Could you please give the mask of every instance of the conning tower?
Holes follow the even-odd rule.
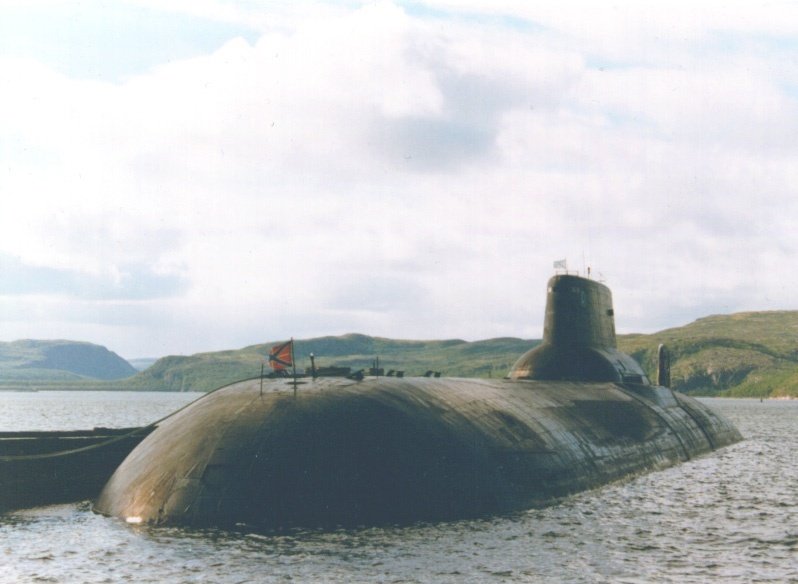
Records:
[[[602,283],[575,275],[561,274],[552,277],[548,283],[543,342],[520,357],[513,366],[508,377],[512,379],[585,381],[649,384],[647,377],[637,362],[629,356],[617,350],[611,290]]]

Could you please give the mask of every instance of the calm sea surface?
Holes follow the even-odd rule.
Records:
[[[277,536],[134,527],[91,513],[89,502],[33,509],[0,516],[0,582],[90,583],[138,582],[341,582],[730,582],[798,582],[798,402],[712,399],[705,402],[731,419],[747,438],[744,442],[679,466],[571,497],[556,506],[496,518],[408,527],[320,532],[301,532]],[[0,392],[0,428],[4,430],[88,428],[94,426],[134,426],[152,422],[195,398],[198,394],[58,392],[20,393]]]

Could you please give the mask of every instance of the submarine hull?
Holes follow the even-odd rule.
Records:
[[[320,378],[301,385],[296,395],[290,381],[243,381],[213,392],[163,422],[125,460],[106,485],[95,505],[95,511],[136,523],[229,527],[268,531],[284,528],[369,525],[466,518],[540,506],[567,495],[646,471],[664,468],[740,440],[736,428],[701,403],[663,387],[607,382],[401,378],[378,377],[361,380]]]

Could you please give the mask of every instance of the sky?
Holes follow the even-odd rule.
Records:
[[[354,333],[405,339],[541,338],[547,281],[557,260],[567,259],[569,270],[600,279],[612,288],[618,332],[647,332],[684,325],[703,316],[744,311],[798,309],[798,277],[792,269],[798,249],[798,7],[788,2],[529,2],[522,0],[337,1],[165,0],[96,1],[8,0],[0,1],[0,339],[73,339],[101,344],[129,359],[239,348],[274,340]]]

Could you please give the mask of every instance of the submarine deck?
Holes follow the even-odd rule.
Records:
[[[136,448],[112,477],[96,504],[96,511],[138,522],[222,525],[246,524],[260,528],[368,524],[469,517],[530,507],[633,474],[669,466],[741,439],[735,428],[699,402],[664,388],[610,383],[442,378],[378,378],[358,380],[320,378],[300,384],[295,397],[292,380],[246,380],[216,391],[168,419]]]

